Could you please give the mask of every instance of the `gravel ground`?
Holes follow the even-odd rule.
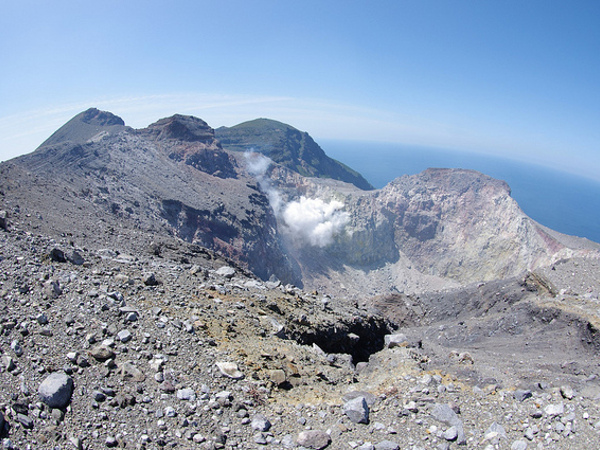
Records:
[[[418,449],[476,448],[489,449],[564,448],[596,448],[600,443],[600,422],[594,342],[574,348],[573,358],[556,365],[550,351],[535,360],[532,353],[508,358],[503,345],[520,350],[523,335],[497,326],[485,345],[469,339],[475,325],[492,327],[503,308],[501,301],[483,318],[481,309],[473,308],[468,317],[450,321],[434,320],[398,330],[374,310],[359,310],[354,304],[276,283],[260,282],[211,252],[202,252],[187,264],[148,252],[132,256],[113,249],[93,250],[14,228],[0,233],[0,295],[2,302],[0,349],[0,402],[3,448],[27,449],[166,448],[245,448]],[[557,326],[575,317],[577,304],[585,314],[595,314],[598,261],[580,260],[564,262],[542,274],[558,293],[555,298],[539,292],[518,299],[505,295],[507,310],[550,303],[565,315],[522,327],[553,349],[552,340],[580,329]],[[52,373],[72,380],[73,386],[47,386]],[[384,335],[395,334],[392,344],[384,345]],[[432,330],[445,335],[447,342],[439,342]],[[532,306],[527,317],[539,317]]]

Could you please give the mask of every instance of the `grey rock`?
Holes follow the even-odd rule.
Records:
[[[38,388],[39,399],[51,408],[65,408],[70,402],[74,387],[73,380],[66,374],[58,372],[54,372],[44,379]]]
[[[272,329],[271,334],[281,339],[287,339],[285,327],[276,320],[273,318],[271,318],[271,323]]]
[[[48,318],[46,314],[42,312],[43,313],[38,314],[36,317],[37,322],[41,325],[45,325],[49,322]]]
[[[124,304],[125,299],[123,294],[121,292],[114,290],[116,291],[113,291],[107,292],[107,296],[113,299],[122,304]],[[121,310],[125,307],[122,307]]]
[[[64,413],[61,409],[55,408],[51,410],[51,412],[50,417],[57,422],[61,422],[64,418]]]
[[[79,355],[76,360],[76,364],[80,367],[85,368],[90,366],[88,359],[81,355]]]
[[[575,395],[574,391],[572,387],[568,385],[564,385],[560,387],[560,392],[563,398],[568,399],[566,400],[571,400],[573,399]]]
[[[408,339],[406,335],[401,333],[395,333],[397,334],[384,335],[384,344],[386,348],[403,347],[408,347],[410,344]]]
[[[117,333],[117,337],[122,343],[126,343],[130,341],[132,339],[132,335],[130,331],[126,329]]]
[[[130,377],[133,381],[138,382],[143,382],[145,379],[145,374],[131,361],[127,361],[119,365],[120,373],[123,378],[128,378]]]
[[[227,266],[222,266],[224,267],[219,268],[215,273],[220,276],[227,278],[231,278],[235,275],[235,271],[236,270],[231,267]]]
[[[253,438],[255,443],[261,445],[267,445],[268,443],[268,442],[265,435],[262,433],[257,433]]]
[[[67,260],[64,251],[58,248],[53,248],[50,253],[50,257],[52,261],[59,262],[63,263],[68,261]]]
[[[161,383],[160,388],[161,390],[167,393],[173,394],[176,390],[175,386],[168,380],[165,380]]]
[[[363,391],[351,391],[344,394],[342,398],[343,402],[347,402],[354,399],[358,397],[364,397],[367,403],[368,407],[372,407],[376,402],[377,399],[375,395],[369,392]]]
[[[74,250],[67,255],[67,257],[68,261],[75,265],[79,266],[84,264],[85,263],[85,259],[83,257],[78,251]]]
[[[518,389],[514,391],[513,395],[515,399],[516,400],[520,402],[532,397],[532,392],[529,390],[527,390]]]
[[[449,405],[445,404],[435,404],[432,409],[430,413],[433,418],[438,421],[446,424],[452,427],[456,427],[457,431],[457,436],[456,441],[459,445],[463,445],[466,441],[466,437],[463,426],[462,421],[458,417],[456,413]]]
[[[206,441],[206,439],[202,434],[198,433],[193,436],[193,442],[198,444],[202,443]]]
[[[221,391],[216,394],[215,393],[215,398],[218,403],[223,406],[229,406],[231,405],[232,395],[231,391]]]
[[[83,443],[81,439],[78,437],[72,436],[67,440],[78,450],[83,450]]]
[[[193,389],[189,388],[185,388],[183,389],[179,389],[176,394],[177,398],[181,400],[184,400],[193,401],[196,399],[196,395]]]
[[[320,450],[327,447],[331,442],[331,436],[325,432],[317,430],[307,430],[299,433],[298,437],[296,441],[299,446],[305,447],[311,449]]]
[[[11,405],[12,410],[16,412],[16,413],[20,413],[26,415],[28,414],[28,404],[16,402]]]
[[[142,278],[144,285],[149,286],[157,286],[159,283],[154,273],[145,273],[147,274],[143,274]]]
[[[453,441],[457,439],[458,435],[458,430],[456,426],[453,426],[449,428],[443,433],[444,440],[445,439],[448,441]]]
[[[485,433],[485,439],[490,441],[497,442],[501,439],[508,439],[508,437],[504,428],[504,427],[496,422],[493,422],[490,426]]]
[[[289,434],[286,434],[281,441],[281,445],[285,448],[293,448],[296,446],[294,440],[293,435]]]
[[[526,442],[521,440],[516,440],[518,441],[514,441],[511,446],[511,450],[526,450],[527,448],[527,444]]]
[[[23,349],[21,345],[18,340],[13,340],[10,345],[11,348],[17,357],[21,357],[23,354]]]
[[[45,285],[44,289],[46,294],[49,298],[56,299],[63,293],[62,289],[57,281],[49,280],[45,283]]]
[[[544,412],[546,415],[553,416],[562,415],[564,412],[564,405],[562,402],[558,404],[552,404],[548,405],[544,408]]]
[[[541,410],[537,409],[530,413],[530,417],[537,419],[541,418],[543,416],[543,412]]]
[[[31,394],[28,384],[23,381],[20,385],[20,390],[23,395],[28,396]],[[2,429],[0,425],[0,430]]]
[[[445,404],[436,404],[433,408],[431,412],[432,417],[436,420],[453,426],[453,424],[460,420],[457,415],[454,411],[449,405]]]
[[[285,384],[287,380],[286,372],[280,369],[274,369],[276,370],[271,370],[267,371],[268,376],[270,381],[272,381],[275,385],[280,386]]]
[[[7,230],[8,230],[8,215],[7,211],[4,210],[0,210],[0,229]]]
[[[16,366],[14,362],[13,358],[7,355],[2,355],[1,359],[2,365],[8,372],[11,372],[16,369]]]
[[[344,412],[349,419],[354,423],[362,423],[367,424],[369,421],[369,408],[366,400],[364,396],[360,396],[348,401],[344,405]]]
[[[32,429],[34,425],[33,419],[32,419],[26,415],[19,412],[16,416],[16,420],[26,429]]]
[[[261,414],[257,414],[252,418],[251,425],[252,429],[262,432],[266,432],[271,428],[271,424],[269,420],[263,415]]]
[[[400,449],[399,445],[395,442],[389,440],[385,440],[375,444],[374,448],[376,449],[374,450],[398,450]]]
[[[138,314],[138,309],[134,307],[130,306],[123,306],[119,307],[119,313],[126,316],[131,313],[135,313]],[[124,302],[122,294],[118,292],[113,292],[115,293],[111,293],[116,297],[121,298],[120,302]]]
[[[105,401],[106,397],[104,393],[100,391],[93,391],[92,393],[92,397],[95,401],[100,402],[101,402]]]
[[[102,344],[94,347],[89,350],[89,355],[96,359],[96,360],[103,361],[113,358],[115,355],[114,351],[107,346]]]
[[[360,373],[367,369],[368,366],[369,368],[369,363],[365,361],[362,361],[357,364],[356,365],[356,372],[359,373]]]

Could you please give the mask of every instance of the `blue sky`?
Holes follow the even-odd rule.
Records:
[[[500,155],[543,164],[600,179],[600,1],[420,1],[209,1],[5,1],[0,2],[0,161],[31,151],[72,116],[92,106],[114,112],[136,129],[175,113],[194,114],[217,128],[264,116],[286,122],[320,139],[370,140],[420,145]]]

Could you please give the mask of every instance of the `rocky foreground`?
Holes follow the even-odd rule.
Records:
[[[215,253],[199,248],[187,256],[183,248],[161,248],[152,242],[142,254],[125,254],[114,248],[86,248],[65,238],[55,240],[29,232],[24,224],[13,223],[3,214],[0,233],[0,292],[2,313],[0,327],[0,424],[4,449],[196,448],[317,449],[426,449],[477,448],[485,449],[596,448],[600,445],[599,386],[594,322],[598,304],[598,261],[564,261],[518,291],[552,304],[552,308],[589,319],[579,327],[553,315],[546,324],[589,340],[572,351],[578,359],[561,365],[549,350],[540,349],[539,360],[498,359],[497,372],[508,376],[482,377],[493,363],[476,354],[489,354],[483,344],[453,341],[458,346],[435,352],[432,330],[449,333],[455,325],[433,320],[429,329],[397,329],[398,320],[382,319],[379,308],[364,308],[340,299],[258,280]],[[509,298],[496,309],[513,308]],[[513,375],[528,372],[530,377],[522,380]]]

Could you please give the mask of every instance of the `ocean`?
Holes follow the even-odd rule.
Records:
[[[546,167],[503,158],[456,151],[396,144],[330,140],[320,140],[319,143],[327,155],[358,171],[376,188],[381,188],[394,179],[405,174],[416,174],[428,168],[460,168],[476,170],[492,177],[506,181],[511,188],[512,195],[525,213],[538,222],[550,228],[563,233],[587,238],[600,243],[600,182]]]

